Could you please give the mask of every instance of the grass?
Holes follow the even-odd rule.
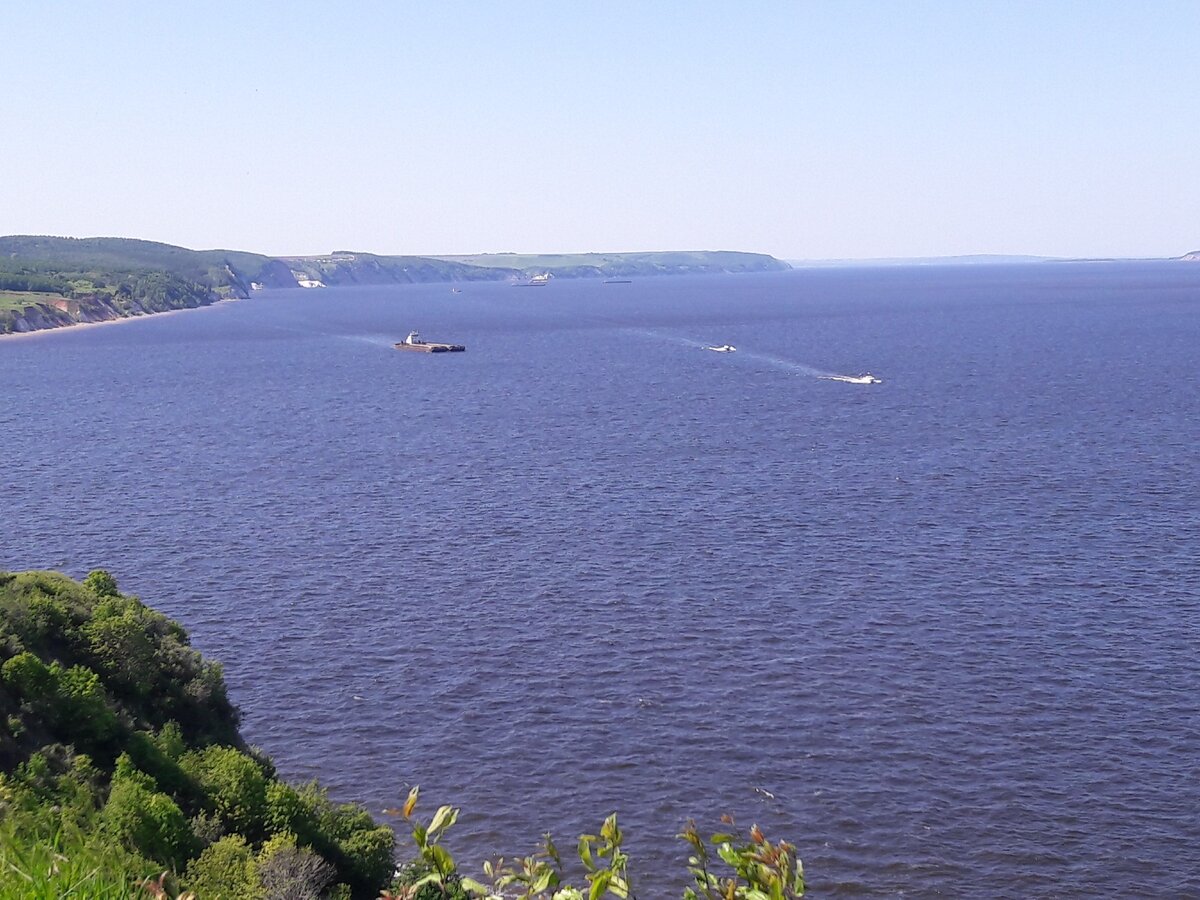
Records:
[[[30,305],[50,302],[61,299],[65,299],[61,294],[7,291],[0,291],[0,311],[9,310],[21,310]]]
[[[112,848],[90,841],[78,830],[71,828],[56,829],[52,835],[30,833],[33,829],[21,829],[9,815],[0,826],[0,900],[59,900],[63,898],[85,898],[89,900],[146,900],[150,895],[138,887],[138,880],[130,868],[130,860]]]

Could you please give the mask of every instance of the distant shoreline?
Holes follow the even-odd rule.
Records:
[[[0,333],[0,341],[27,338],[34,338],[59,333],[114,325],[213,308],[227,303],[240,302],[242,298],[223,298],[212,303],[196,307],[158,311],[91,322],[78,322],[21,332]]]

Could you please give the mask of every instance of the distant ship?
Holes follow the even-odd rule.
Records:
[[[729,352],[735,352],[737,348],[732,345],[724,344],[726,345],[712,346],[706,346],[704,349],[716,352],[726,353]]]
[[[424,341],[416,331],[411,331],[403,341],[393,345],[396,349],[401,350],[429,353],[456,352],[463,352],[466,348],[462,345]]]
[[[858,376],[848,376],[836,375],[818,376],[823,379],[855,384],[878,384],[882,383],[882,379],[877,378],[868,372]]]
[[[551,273],[545,272],[530,276],[527,280],[523,281],[514,282],[514,286],[543,286],[547,285],[552,277]]]

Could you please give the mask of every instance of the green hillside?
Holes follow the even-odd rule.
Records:
[[[317,785],[295,787],[279,779],[269,758],[248,748],[237,731],[238,715],[227,698],[221,669],[191,648],[182,627],[121,592],[111,576],[97,570],[81,583],[52,572],[0,573],[0,851],[0,897],[149,897],[137,884],[165,872],[168,892],[190,888],[201,898],[330,897],[375,897],[393,878],[394,833],[357,807],[333,805]]]
[[[274,286],[296,285],[287,266],[266,256],[235,251],[196,251],[157,242],[115,238],[72,238],[37,236],[0,236],[0,333],[41,329],[208,305],[224,297],[247,297],[254,281]]]
[[[340,251],[324,256],[284,257],[279,260],[294,273],[330,286],[344,285],[499,280],[511,274],[460,262],[420,256],[388,256],[347,251]]]
[[[0,236],[0,276],[20,273],[47,276],[78,274],[165,272],[184,280],[198,283],[218,292],[245,296],[251,282],[280,282],[276,286],[290,286],[285,267],[270,257],[241,251],[214,250],[199,251],[152,241],[121,238],[80,238],[41,236]]]

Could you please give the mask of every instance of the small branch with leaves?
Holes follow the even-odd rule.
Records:
[[[610,897],[619,900],[637,900],[630,887],[628,857],[622,849],[623,836],[614,813],[605,820],[598,835],[584,834],[578,840],[577,853],[584,870],[585,888],[565,883],[562,858],[550,835],[545,835],[541,848],[534,854],[507,862],[503,858],[483,865],[487,883],[459,875],[451,855],[438,841],[457,820],[459,810],[441,805],[427,826],[413,817],[420,790],[414,786],[402,808],[396,811],[410,824],[413,840],[418,851],[421,873],[410,882],[383,894],[380,900],[416,900],[434,896],[451,900],[597,900]],[[706,842],[691,821],[679,836],[691,849],[688,868],[693,884],[683,891],[683,900],[794,900],[804,895],[804,873],[794,846],[786,842],[770,842],[756,824],[749,829],[748,840],[739,840],[733,833],[715,833]],[[713,872],[713,865],[724,863],[732,873]],[[722,822],[733,829],[734,819],[723,815]]]

